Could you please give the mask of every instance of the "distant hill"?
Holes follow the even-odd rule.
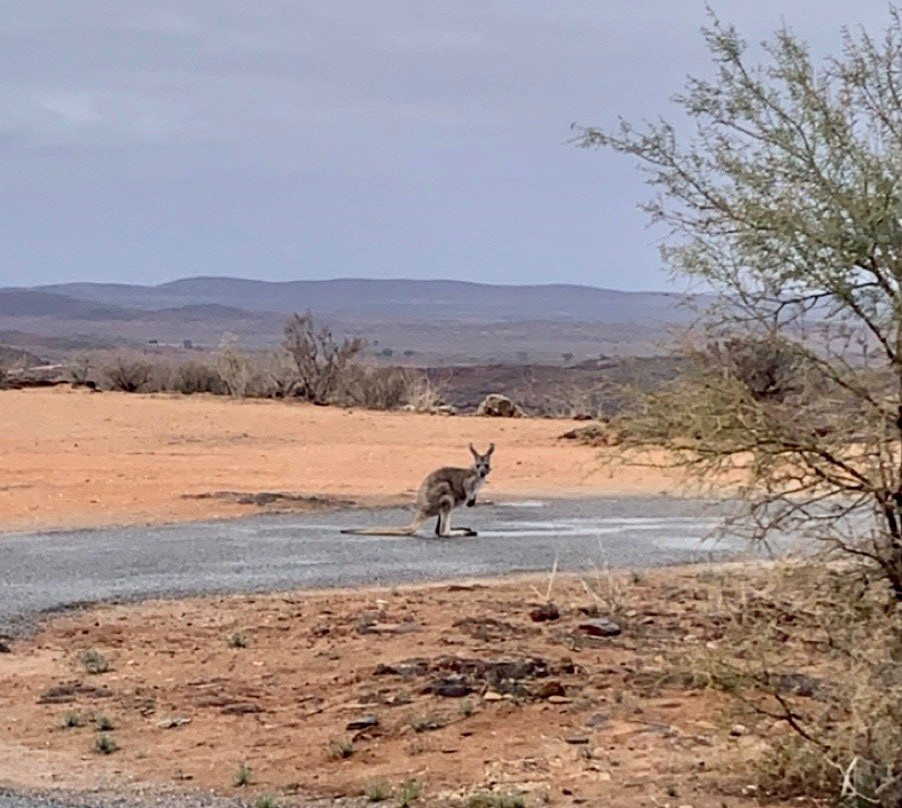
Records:
[[[234,278],[196,277],[153,286],[121,284],[75,283],[0,289],[0,332],[19,335],[14,344],[35,350],[67,345],[155,344],[215,346],[226,332],[234,333],[246,347],[269,347],[281,340],[283,323],[290,312],[312,310],[320,323],[328,323],[337,334],[360,334],[369,341],[371,356],[380,361],[402,361],[408,364],[457,365],[492,363],[560,362],[565,354],[578,360],[605,354],[647,356],[661,353],[674,330],[684,327],[692,316],[677,294],[654,292],[627,292],[567,284],[517,286],[448,281],[345,279],[321,281],[272,282]]]
[[[350,279],[274,282],[233,278],[195,277],[153,286],[114,284],[73,283],[34,287],[34,290],[110,305],[154,310],[196,304],[214,304],[248,310],[286,313],[310,309],[322,316],[364,314],[393,319],[493,321],[550,320],[593,322],[686,322],[689,315],[679,307],[680,295],[660,292],[625,292],[578,285],[554,284],[521,286],[486,284],[444,280],[392,280]]]

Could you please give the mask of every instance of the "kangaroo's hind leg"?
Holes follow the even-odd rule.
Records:
[[[471,537],[477,535],[477,532],[468,527],[451,528],[450,521],[450,515],[454,505],[453,499],[450,496],[442,499],[436,525],[436,535],[444,538],[458,536],[464,536]]]

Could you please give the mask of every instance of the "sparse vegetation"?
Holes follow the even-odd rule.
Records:
[[[63,728],[78,728],[84,726],[85,722],[84,717],[79,713],[75,711],[69,711],[64,716],[61,723]]]
[[[119,749],[118,745],[112,736],[106,733],[99,733],[95,738],[93,747],[95,752],[99,754],[108,755],[113,753]]]
[[[346,759],[351,757],[355,751],[355,747],[353,741],[348,738],[330,740],[329,747],[330,756],[336,759]]]
[[[406,808],[411,805],[419,799],[422,793],[422,785],[415,779],[411,778],[407,778],[401,784],[397,792],[398,805],[402,808]]]
[[[237,631],[229,634],[227,640],[228,647],[235,649],[241,649],[247,647],[248,642],[246,636],[243,632]]]
[[[245,787],[254,783],[254,778],[252,768],[244,761],[239,763],[233,778],[233,784],[237,787]]]
[[[116,726],[113,720],[105,714],[101,714],[93,716],[92,721],[96,730],[102,732],[108,732],[114,730]]]
[[[379,780],[369,785],[366,790],[366,796],[369,802],[382,802],[388,799],[391,795],[391,790],[388,784],[385,780]]]
[[[124,354],[117,354],[102,367],[102,373],[105,378],[110,389],[124,392],[133,393],[143,391],[150,380],[153,370],[152,364],[145,359],[135,356]]]
[[[83,651],[79,658],[82,665],[87,673],[95,675],[105,673],[111,670],[109,663],[103,655],[92,647]]]
[[[272,794],[264,794],[257,797],[254,804],[255,808],[277,808],[277,800]]]
[[[214,364],[217,374],[229,395],[236,398],[244,398],[248,393],[253,375],[253,371],[250,359],[247,354],[241,351],[238,346],[238,338],[232,334],[224,334],[214,357]]]

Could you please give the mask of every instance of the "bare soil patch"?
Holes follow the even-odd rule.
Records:
[[[509,499],[539,496],[590,496],[674,491],[679,477],[655,469],[600,464],[598,449],[558,439],[571,422],[551,419],[505,419],[349,410],[269,400],[230,400],[223,397],[102,393],[61,387],[0,392],[0,530],[71,528],[121,524],[158,523],[232,517],[267,511],[302,510],[347,500],[366,505],[411,503],[421,478],[440,465],[469,465],[468,442],[483,448],[493,441],[497,446],[492,473],[482,499]]]
[[[769,723],[732,733],[724,696],[705,689],[680,660],[686,647],[717,641],[724,593],[739,570],[702,568],[558,578],[550,590],[555,609],[547,608],[548,578],[373,590],[221,598],[102,607],[53,619],[37,636],[0,657],[3,740],[0,744],[0,781],[15,785],[77,787],[96,783],[208,789],[253,800],[268,794],[285,806],[316,796],[372,798],[385,793],[397,804],[405,781],[422,791],[421,805],[456,805],[520,794],[526,804],[750,806],[760,802],[741,772],[741,759],[755,753],[761,733],[775,731]],[[84,654],[90,649],[109,664],[107,672],[88,674]],[[614,620],[622,631],[614,636],[598,636],[599,614]],[[96,751],[101,735],[114,740],[114,753]]]

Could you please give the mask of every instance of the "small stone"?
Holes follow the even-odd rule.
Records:
[[[564,738],[565,742],[572,745],[587,745],[589,742],[589,738],[584,736],[570,736]]]
[[[0,640],[0,653],[11,653],[12,649],[10,645],[4,640]]]
[[[572,702],[572,699],[564,696],[558,695],[553,695],[548,697],[547,701],[552,704],[568,704]]]
[[[432,686],[431,690],[434,695],[453,698],[458,698],[466,696],[473,692],[472,687],[465,681],[458,679],[445,679],[437,682]]]
[[[560,615],[559,609],[554,603],[548,602],[537,607],[530,611],[529,615],[532,621],[536,622],[553,621],[559,619]]]
[[[183,726],[191,722],[191,718],[185,717],[173,716],[161,720],[156,723],[158,727],[166,729]]]
[[[615,622],[607,618],[601,617],[584,621],[578,624],[578,629],[583,632],[592,636],[608,637],[619,635],[622,631],[620,626]]]
[[[736,737],[744,736],[748,734],[748,729],[744,725],[740,724],[734,724],[730,730],[730,735]]]
[[[502,699],[502,695],[500,693],[493,691],[486,691],[482,698],[486,701],[499,701]]]
[[[374,715],[368,714],[351,721],[346,726],[346,730],[350,731],[357,730],[367,729],[375,727],[379,725],[379,719]]]
[[[535,697],[542,699],[549,699],[554,696],[560,697],[565,695],[565,690],[563,686],[559,681],[553,680],[542,683],[535,692]]]

